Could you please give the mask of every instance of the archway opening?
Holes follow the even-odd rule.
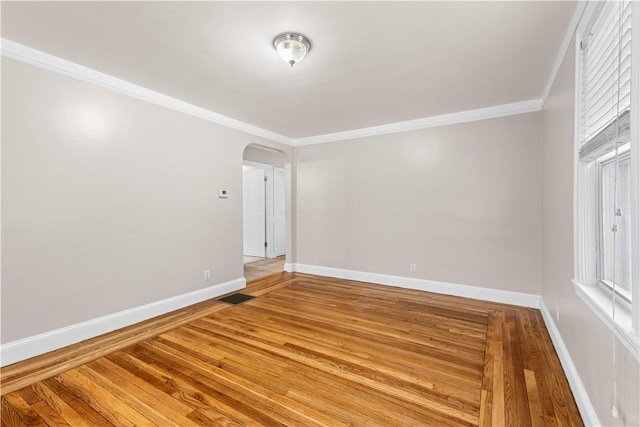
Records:
[[[243,256],[244,274],[247,282],[261,278],[284,271],[285,260],[287,252],[287,216],[288,197],[287,184],[288,174],[286,169],[287,159],[286,153],[276,149],[250,143],[243,152]]]

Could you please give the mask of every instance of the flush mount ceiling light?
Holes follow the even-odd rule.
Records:
[[[282,59],[293,67],[296,63],[300,62],[311,49],[311,41],[306,37],[297,33],[282,33],[273,40],[274,49],[275,48]]]

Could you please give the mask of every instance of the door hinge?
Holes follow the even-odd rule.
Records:
[[[264,180],[266,183],[268,179],[267,176],[264,176]]]
[[[267,248],[267,242],[265,242],[264,245],[265,248]]]

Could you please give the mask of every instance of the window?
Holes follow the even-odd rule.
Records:
[[[638,3],[625,0],[617,2],[597,2],[589,3],[577,31],[576,94],[576,194],[574,210],[576,219],[576,265],[575,274],[576,292],[616,334],[635,356],[639,358],[640,299],[639,276],[640,250],[638,202],[640,198],[638,164],[638,130],[639,106],[637,98],[639,84],[637,65],[639,36],[631,31],[638,21]]]
[[[630,206],[630,159],[629,152],[625,151],[617,160],[615,156],[599,161],[599,202],[597,207],[599,220],[598,245],[598,283],[609,291],[614,292],[621,297],[623,302],[630,304],[632,300],[631,271],[631,229]]]

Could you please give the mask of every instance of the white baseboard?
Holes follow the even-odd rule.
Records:
[[[318,266],[301,264],[290,264],[287,271],[293,271],[310,274],[346,279],[419,290],[437,293],[516,305],[540,309],[543,318],[570,385],[573,394],[584,422],[589,426],[600,426],[601,424],[567,348],[542,298],[538,295],[465,285],[381,274]]]
[[[284,271],[297,272],[353,280],[477,299],[535,308],[539,308],[574,395],[580,412],[586,425],[599,426],[600,422],[566,346],[543,300],[538,295],[443,282],[334,268],[301,264],[287,263]],[[68,326],[4,344],[0,346],[0,366],[4,366],[95,337],[202,301],[245,288],[246,282],[244,277],[205,288]]]
[[[71,345],[151,318],[228,293],[245,288],[246,284],[245,278],[240,278],[176,296],[85,321],[4,344],[0,345],[0,366],[4,366]]]
[[[284,271],[287,272],[292,272],[296,271],[294,269],[295,264],[289,263],[285,263],[284,266]]]
[[[424,291],[502,303],[535,308],[539,308],[540,295],[538,295],[474,286],[429,280],[373,273],[303,264],[291,264],[288,271],[294,271],[304,273],[359,281]]]
[[[540,300],[540,310],[546,326],[562,365],[566,376],[568,380],[579,410],[584,422],[588,426],[601,426],[599,419],[571,357],[569,352],[555,323],[551,314],[545,304],[542,298]]]

